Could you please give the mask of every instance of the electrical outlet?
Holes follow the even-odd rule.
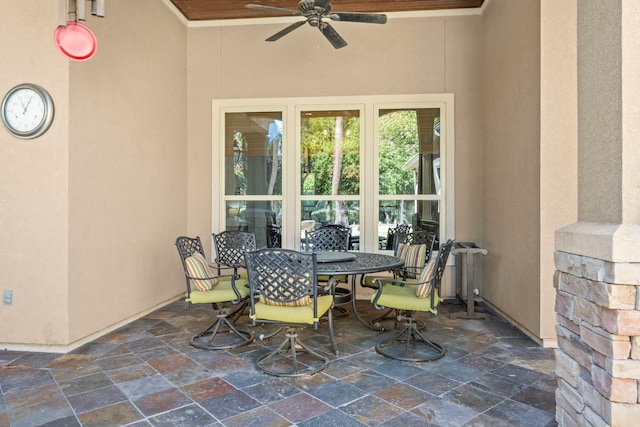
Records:
[[[4,290],[3,297],[3,304],[6,305],[12,305],[13,290]]]

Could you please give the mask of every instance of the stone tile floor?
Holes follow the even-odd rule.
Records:
[[[438,361],[423,363],[400,362],[377,354],[373,346],[390,332],[374,332],[359,324],[352,314],[334,321],[339,351],[327,369],[316,375],[298,379],[283,379],[262,374],[255,369],[253,360],[271,341],[256,341],[250,345],[227,351],[205,351],[189,346],[190,336],[206,327],[213,318],[211,308],[190,308],[180,300],[66,354],[0,351],[0,426],[22,427],[45,426],[342,426],[555,426],[555,366],[553,350],[542,348],[509,323],[492,313],[490,320],[453,319],[450,314],[464,308],[455,304],[441,304],[438,316],[418,315],[426,324],[425,334],[447,347],[448,354]],[[328,352],[327,341],[318,335],[327,331],[325,321],[316,332],[311,327],[303,332],[306,342]],[[358,301],[359,309],[371,316],[377,314],[367,301]]]

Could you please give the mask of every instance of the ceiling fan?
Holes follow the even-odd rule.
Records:
[[[337,49],[344,47],[348,44],[326,20],[369,23],[382,24],[386,24],[387,18],[384,14],[348,12],[332,12],[331,0],[300,0],[297,5],[297,10],[288,9],[255,4],[247,4],[246,7],[252,9],[270,12],[284,13],[294,15],[301,15],[305,17],[305,20],[294,23],[265,40],[267,41],[275,41],[288,34],[306,23],[313,27],[317,27],[333,46]]]

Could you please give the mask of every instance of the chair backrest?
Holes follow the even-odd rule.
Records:
[[[395,236],[399,234],[406,234],[411,232],[411,224],[400,224],[395,227],[388,230],[387,235],[386,250],[395,250]]]
[[[266,224],[269,225],[277,225],[277,215],[275,211],[270,210],[266,210],[265,213]]]
[[[446,268],[446,264],[452,248],[454,240],[449,239],[447,242],[441,245],[437,258],[427,263],[420,275],[419,281],[421,283],[416,290],[416,294],[418,298],[424,298],[430,296],[430,310],[435,313],[435,308],[440,303],[439,299],[442,277]]]
[[[420,219],[417,224],[416,229],[422,231],[427,231],[431,232],[436,235],[435,244],[435,248],[439,247],[440,243],[439,238],[439,221]]]
[[[190,295],[191,291],[190,281],[185,260],[196,252],[199,252],[202,256],[206,258],[199,236],[196,236],[195,238],[184,236],[179,236],[176,241],[175,244],[179,253],[181,260],[185,276],[187,291],[187,295]]]
[[[397,254],[398,246],[401,243],[413,245],[421,244],[425,244],[427,247],[426,257],[425,261],[428,261],[431,257],[431,256],[436,238],[435,234],[429,231],[413,231],[415,232],[403,233],[397,233],[395,237],[394,248],[394,254],[398,255]]]
[[[312,298],[314,303],[314,318],[317,310],[315,302],[317,295],[316,253],[305,253],[292,250],[277,248],[264,248],[244,253],[251,295],[273,305],[296,305],[295,302],[304,299]],[[255,313],[255,298],[251,298],[252,313]]]
[[[215,262],[220,266],[226,266],[236,269],[241,266],[244,260],[244,252],[256,249],[256,240],[254,232],[248,232],[232,230],[228,230],[217,234],[212,234],[216,255]]]
[[[454,241],[455,240],[450,239],[445,243],[443,243],[440,247],[437,260],[435,274],[434,273],[433,284],[434,287],[439,293],[440,291],[441,280],[445,270],[447,261],[450,254]]]
[[[348,251],[350,240],[350,228],[341,225],[333,224],[331,225],[327,225],[313,231],[306,232],[305,237],[305,248],[309,251]]]
[[[281,227],[278,225],[273,225],[267,224],[266,228],[267,238],[267,247],[272,248],[281,248]]]

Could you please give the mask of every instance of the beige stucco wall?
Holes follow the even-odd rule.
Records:
[[[15,85],[26,82],[36,83],[46,88],[54,99],[56,114],[52,127],[42,137],[32,140],[21,140],[14,137],[2,127],[0,131],[0,290],[13,290],[13,306],[0,305],[0,343],[38,342],[43,343],[65,343],[68,339],[68,222],[68,118],[69,65],[54,48],[52,38],[57,22],[57,2],[25,1],[19,3],[2,1],[0,5],[0,12],[3,22],[0,26],[0,97]]]
[[[541,232],[540,175],[540,2],[536,0],[490,0],[483,14],[483,105],[484,152],[483,231],[484,244],[491,255],[484,258],[484,298],[535,337],[540,337],[540,236]]]
[[[52,35],[58,21],[57,2],[27,1],[0,4],[0,15],[10,23],[0,28],[3,38],[0,48],[3,65],[0,75],[3,93],[16,83],[29,80],[49,88],[56,104],[56,116],[50,131],[36,140],[24,142],[0,132],[2,150],[0,175],[2,228],[0,266],[3,273],[1,289],[14,289],[14,305],[0,307],[0,322],[11,327],[0,327],[0,344],[41,345],[63,350],[179,295],[184,287],[174,243],[176,236],[186,232],[187,215],[186,76],[186,29],[166,7],[154,0],[109,3],[106,18],[88,17],[87,23],[95,32],[99,45],[97,55],[88,62],[70,63],[53,46]]]
[[[90,22],[101,44],[95,58],[85,63],[73,63],[70,68],[69,155],[69,261],[70,339],[74,340],[143,311],[179,294],[184,289],[176,250],[173,243],[178,235],[185,232],[187,208],[186,105],[186,30],[173,14],[154,0],[132,2],[110,2],[105,19],[94,18]]]
[[[539,7],[535,1],[516,2],[491,0],[484,15],[391,19],[385,27],[340,23],[334,24],[350,46],[335,51],[317,31],[305,26],[274,44],[262,41],[286,24],[187,28],[162,1],[110,2],[106,17],[87,20],[99,39],[99,54],[87,63],[69,63],[52,47],[51,36],[57,22],[57,5],[28,0],[10,6],[0,3],[0,15],[12,17],[0,31],[9,42],[0,43],[2,58],[11,58],[0,72],[3,91],[23,80],[45,85],[56,99],[57,113],[52,129],[39,139],[24,143],[1,131],[0,214],[3,223],[0,268],[5,273],[1,289],[15,289],[13,306],[0,306],[0,321],[13,327],[0,329],[0,343],[39,344],[65,347],[97,335],[182,293],[184,283],[173,241],[179,234],[200,235],[210,254],[211,217],[213,174],[211,111],[212,99],[384,94],[451,93],[455,94],[456,222],[455,239],[478,242],[490,250],[484,262],[485,297],[532,332],[540,332],[540,197],[540,104]],[[35,55],[20,59],[25,50]],[[35,258],[39,268],[30,268]]]
[[[212,158],[211,99],[337,96],[387,94],[454,93],[456,113],[455,121],[456,195],[456,236],[458,240],[481,241],[481,206],[482,180],[479,160],[482,156],[482,139],[480,105],[481,19],[479,15],[398,19],[391,18],[385,26],[372,26],[343,23],[334,25],[350,46],[336,51],[315,29],[305,26],[275,43],[267,43],[263,40],[288,24],[195,28],[189,29],[189,132],[190,196],[189,229],[192,234],[205,235],[219,231],[216,224],[212,225],[207,183],[210,179],[217,186],[217,167],[216,158],[207,166],[206,160]],[[446,289],[453,296],[452,273],[445,276]],[[212,165],[216,172],[212,177]]]
[[[556,290],[552,283],[555,270],[554,254],[556,230],[576,221],[578,197],[577,154],[577,48],[576,41],[577,8],[575,0],[542,0],[541,5],[541,137],[540,157],[541,161],[540,182],[540,221],[541,225],[540,236],[540,337],[551,344],[555,341],[555,302]]]

